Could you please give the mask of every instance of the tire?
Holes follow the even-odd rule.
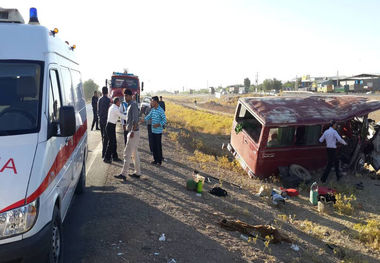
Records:
[[[355,162],[355,172],[360,173],[364,170],[365,159],[365,155],[362,153],[360,153]]]
[[[85,192],[86,178],[86,163],[84,159],[83,163],[82,168],[80,175],[80,177],[79,179],[75,190],[75,194],[79,195],[84,193]]]
[[[51,226],[51,235],[49,252],[48,263],[63,263],[63,241],[62,228],[62,224],[58,207],[56,206],[55,206],[52,219]]]
[[[293,164],[292,164],[289,169],[290,176],[291,175],[297,177],[303,182],[307,184],[307,183],[311,182],[312,177],[311,176],[310,172],[305,168],[299,165]]]

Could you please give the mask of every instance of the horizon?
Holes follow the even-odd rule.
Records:
[[[83,81],[93,79],[101,88],[114,71],[122,71],[125,67],[130,72],[140,77],[140,81],[144,81],[147,91],[192,89],[196,90],[211,87],[225,86],[243,83],[244,78],[249,78],[253,84],[258,71],[259,83],[266,79],[275,78],[284,82],[304,75],[317,76],[336,76],[338,71],[340,76],[350,76],[365,73],[375,73],[380,71],[377,66],[377,62],[380,58],[380,52],[377,48],[380,43],[380,37],[375,34],[380,19],[376,13],[380,4],[373,0],[366,0],[359,3],[353,0],[345,1],[344,6],[338,1],[304,1],[300,3],[294,0],[284,2],[252,0],[236,0],[183,1],[165,0],[158,2],[150,0],[134,1],[107,1],[107,5],[95,3],[90,4],[71,0],[63,2],[15,0],[2,0],[1,8],[18,8],[27,24],[29,17],[29,7],[37,7],[40,24],[50,29],[56,27],[60,30],[58,37],[77,45],[76,51],[80,61]]]

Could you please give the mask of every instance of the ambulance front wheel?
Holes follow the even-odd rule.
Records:
[[[50,249],[49,254],[48,263],[61,263],[63,262],[62,251],[63,253],[62,224],[58,207],[56,206],[55,205],[51,226],[51,232]]]

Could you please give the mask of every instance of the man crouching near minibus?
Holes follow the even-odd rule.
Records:
[[[337,158],[336,149],[337,148],[336,143],[339,142],[344,145],[348,145],[347,144],[341,137],[336,130],[337,125],[335,121],[331,121],[330,124],[330,128],[325,131],[319,140],[321,143],[326,140],[327,154],[327,158],[328,160],[327,165],[322,177],[321,178],[322,183],[325,183],[332,167],[334,164],[335,166],[335,170],[338,182],[341,177],[339,169],[339,159]]]

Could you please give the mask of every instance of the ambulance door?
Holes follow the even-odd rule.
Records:
[[[65,215],[70,204],[71,199],[74,192],[72,187],[70,187],[73,179],[74,164],[73,159],[75,149],[74,140],[74,136],[64,137],[64,151],[63,156],[65,172],[64,177],[65,184],[64,191],[63,200],[62,198],[63,204],[62,215]],[[74,99],[72,89],[72,84],[71,75],[68,69],[64,67],[60,67],[60,70],[62,79],[63,103],[64,106],[71,106],[75,107],[74,103]]]
[[[58,122],[59,124],[59,113],[61,106],[64,106],[65,101],[63,95],[63,87],[58,66],[54,65],[50,65],[49,72],[49,79],[50,83],[49,88],[49,107],[48,111],[49,117],[47,151],[47,157],[52,160],[54,177],[57,177],[59,195],[61,200],[62,208],[62,212],[68,205],[65,198],[70,182],[67,178],[71,175],[71,169],[67,161],[67,156],[69,152],[68,142],[66,137],[61,137]]]

